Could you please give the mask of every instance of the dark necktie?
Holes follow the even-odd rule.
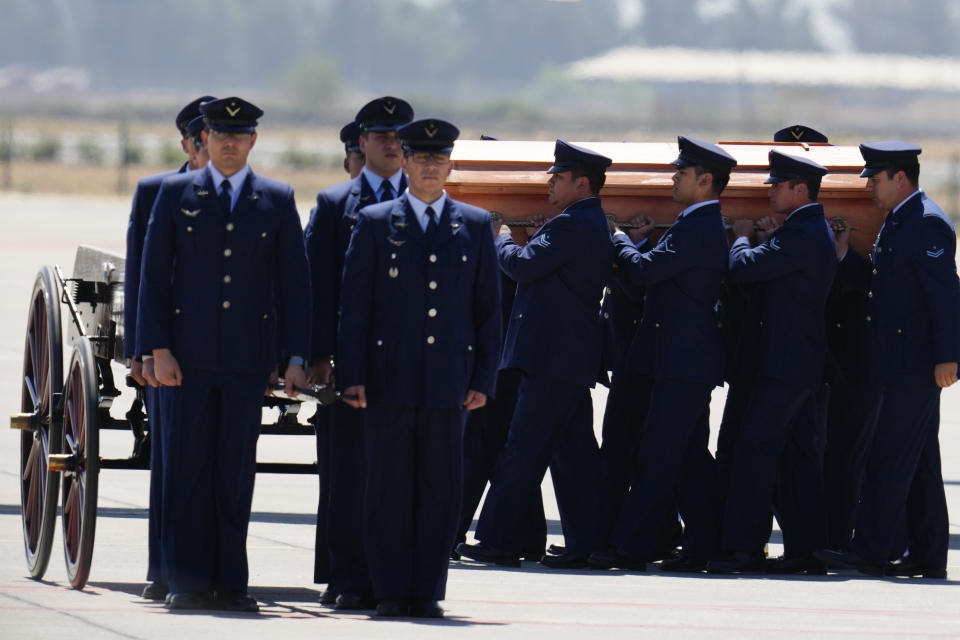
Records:
[[[231,185],[228,179],[224,179],[221,184],[221,192],[219,198],[224,211],[230,214],[232,201],[231,192]]]
[[[391,183],[387,180],[384,180],[382,184],[382,192],[380,202],[383,202],[394,199],[394,197]]]
[[[437,217],[433,207],[428,206],[425,211],[428,218],[428,223],[425,232],[427,238],[432,241],[436,234],[437,228]]]

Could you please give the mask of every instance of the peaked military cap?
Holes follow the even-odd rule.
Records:
[[[356,115],[355,120],[361,127],[363,131],[394,131],[413,120],[414,112],[410,104],[401,99],[389,96],[385,96],[368,102]]]
[[[402,141],[404,149],[416,151],[449,152],[453,147],[454,141],[459,137],[459,129],[450,123],[442,120],[434,119],[423,119],[406,124],[397,131],[397,135]]]
[[[213,130],[228,132],[253,132],[257,125],[258,118],[262,116],[264,112],[254,105],[238,97],[230,97],[203,103],[200,107],[200,111],[204,115],[206,125]]]
[[[199,140],[201,131],[204,129],[204,115],[199,115],[188,122],[185,128],[185,136],[188,135],[195,140]]]
[[[718,146],[714,144],[682,136],[678,136],[679,155],[671,164],[679,168],[683,168],[691,166],[699,166],[719,172],[729,172],[738,163],[732,156]]]
[[[591,150],[569,143],[561,139],[556,139],[554,154],[555,158],[554,165],[547,170],[547,174],[559,173],[576,169],[598,170],[603,171],[612,164],[612,160]]]
[[[481,134],[480,139],[482,141],[498,141],[501,139],[500,138],[486,134]]]
[[[774,134],[773,141],[782,143],[791,142],[822,143],[828,143],[828,138],[824,134],[810,127],[803,125],[798,124],[781,129]]]
[[[175,119],[176,126],[184,138],[188,135],[187,126],[193,119],[201,115],[200,106],[202,103],[216,100],[214,96],[205,95],[198,98],[189,103],[180,110]]]
[[[344,143],[346,152],[359,151],[360,149],[358,139],[361,133],[361,126],[355,121],[353,121],[344,126],[340,131],[340,140]]]
[[[771,150],[768,155],[770,171],[769,177],[765,180],[765,184],[773,184],[794,179],[806,180],[812,178],[820,178],[828,173],[827,168],[809,159],[785,154],[775,150]]]
[[[870,177],[888,168],[900,169],[918,165],[918,157],[922,151],[921,147],[909,143],[898,141],[882,141],[880,142],[863,143],[859,145],[860,151],[865,163],[865,167],[861,173],[860,177]]]

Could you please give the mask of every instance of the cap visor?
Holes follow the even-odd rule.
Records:
[[[552,174],[559,173],[569,171],[571,171],[573,167],[563,165],[559,165],[555,164],[548,169],[545,173]]]
[[[881,168],[872,168],[866,167],[861,171],[860,177],[864,178],[868,178],[884,170]]]
[[[774,184],[782,182],[789,180],[789,178],[771,175],[764,181],[764,184]]]

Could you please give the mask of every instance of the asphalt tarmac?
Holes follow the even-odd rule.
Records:
[[[102,470],[94,557],[89,585],[82,591],[70,590],[64,567],[59,524],[50,566],[42,580],[28,579],[24,560],[18,477],[18,432],[0,427],[0,640],[52,638],[102,639],[285,638],[552,638],[760,638],[772,636],[830,638],[960,638],[960,572],[960,391],[955,387],[944,393],[941,427],[942,460],[951,520],[950,580],[874,579],[852,572],[817,577],[795,576],[774,577],[672,576],[668,574],[550,570],[531,562],[518,569],[495,569],[464,562],[451,562],[444,620],[381,620],[364,613],[341,614],[317,604],[321,586],[311,583],[317,483],[315,477],[261,474],[257,479],[248,544],[251,594],[261,603],[261,613],[173,612],[140,598],[146,566],[148,475],[145,471]],[[123,253],[129,201],[115,198],[84,199],[0,193],[0,407],[4,415],[18,411],[26,313],[35,272],[42,264],[60,264],[69,276],[77,244],[88,244]],[[313,461],[312,436],[269,436],[261,439],[259,460]],[[104,433],[103,456],[128,456],[133,439],[125,432]],[[544,488],[551,543],[563,543],[548,476]],[[724,392],[715,392],[713,408],[714,430],[719,420]],[[775,532],[769,553],[780,554],[779,532]],[[113,410],[119,416],[126,401],[118,401]],[[603,393],[596,393],[595,402],[602,408]]]

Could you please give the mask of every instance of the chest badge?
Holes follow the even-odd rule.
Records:
[[[188,210],[181,207],[181,211],[185,216],[193,218],[197,216],[201,211],[201,209],[192,210]]]
[[[204,189],[200,189],[196,191],[196,195],[200,197],[205,197],[209,195],[209,191]]]
[[[388,274],[390,278],[397,278],[399,274],[398,268],[396,267],[390,267],[388,270]]]
[[[388,237],[388,241],[391,245],[396,246],[398,247],[403,245],[406,241],[404,240],[398,240],[391,237]]]

